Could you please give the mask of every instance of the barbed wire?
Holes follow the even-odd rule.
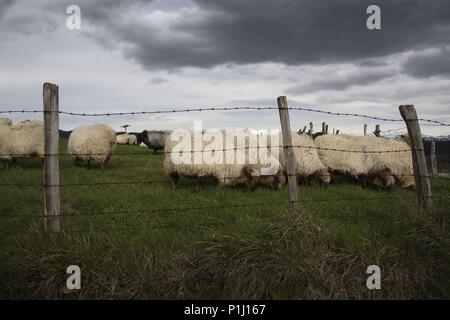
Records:
[[[385,150],[354,150],[331,148],[312,146],[304,146],[296,145],[286,146],[277,145],[273,146],[249,146],[207,150],[182,150],[174,152],[175,151],[162,151],[157,154],[180,154],[178,155],[201,153],[214,153],[230,151],[246,150],[255,149],[288,148],[311,149],[327,151],[331,151],[351,153],[373,154],[394,153],[398,153],[411,152],[411,149]],[[89,156],[93,157],[98,156],[145,156],[154,155],[154,153],[148,153],[138,152],[134,153],[130,152],[130,153],[76,153],[71,154],[65,153],[53,153],[39,155],[42,157],[47,156],[68,156],[77,157]],[[1,153],[0,157],[30,157],[30,154],[18,153]],[[421,149],[414,149],[418,151],[424,151]]]
[[[166,180],[161,180],[125,181],[100,182],[82,183],[67,183],[52,185],[47,185],[43,183],[39,184],[29,184],[7,183],[0,183],[0,187],[29,188],[61,187],[63,188],[68,187],[80,187],[103,186],[132,185],[153,185],[155,184],[168,185],[172,182],[168,179]],[[401,178],[410,177],[414,177],[417,175],[411,174],[404,174],[398,175],[392,174],[393,176]],[[222,177],[219,179],[215,179],[223,181],[239,179],[241,177]],[[322,174],[313,174],[314,178],[325,177],[329,177],[332,173],[330,175]],[[418,175],[418,177],[423,178],[435,178],[435,175]],[[254,176],[254,178],[267,177],[267,175],[261,175],[259,176]],[[298,174],[292,175],[293,176],[301,176]],[[206,178],[213,178],[215,177],[209,176]],[[307,176],[304,177],[307,178]]]
[[[91,217],[98,216],[104,216],[133,215],[155,213],[169,212],[190,211],[211,210],[230,209],[250,207],[267,206],[287,206],[293,203],[303,204],[325,202],[352,202],[390,200],[417,200],[417,197],[407,197],[397,196],[391,197],[381,196],[379,197],[353,198],[355,197],[347,198],[315,199],[310,199],[294,201],[287,201],[289,200],[281,201],[258,202],[239,204],[232,204],[220,206],[187,207],[165,208],[138,210],[125,210],[113,211],[73,213],[63,213],[58,216],[61,217],[80,217],[87,216]],[[0,216],[0,218],[42,218],[47,216],[32,214],[5,214]],[[426,198],[439,199],[448,199],[442,196],[438,196],[434,195]]]
[[[387,133],[399,131],[406,129],[408,128],[406,127],[401,127],[401,128],[386,130],[381,130],[381,133]]]
[[[90,117],[115,116],[153,115],[158,114],[167,114],[182,113],[195,112],[218,111],[235,111],[244,110],[248,111],[250,110],[257,111],[278,110],[278,107],[202,107],[198,108],[175,109],[167,110],[140,111],[118,112],[96,113],[88,113],[64,111],[56,111],[58,113],[64,115]],[[336,116],[357,117],[388,122],[400,122],[405,121],[402,119],[398,119],[374,116],[356,113],[350,113],[326,111],[317,109],[302,107],[288,107],[287,110],[292,110],[318,113]],[[27,113],[53,113],[55,111],[33,110],[7,110],[5,111],[0,111],[0,114]],[[415,119],[411,119],[408,121],[421,121],[439,125],[440,126],[450,126],[450,123],[446,123],[436,120],[420,118]]]

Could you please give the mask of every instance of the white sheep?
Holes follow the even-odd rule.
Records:
[[[391,187],[395,182],[392,172],[385,162],[381,159],[379,154],[369,152],[376,151],[366,139],[362,137],[347,135],[323,135],[314,140],[320,158],[324,165],[331,171],[351,176],[358,180],[362,179],[377,186],[387,188]]]
[[[385,164],[387,166],[403,188],[415,188],[415,183],[411,149],[410,145],[406,141],[373,136],[362,136],[361,139],[372,151],[380,151],[377,155]],[[384,151],[392,151],[390,152],[382,152]]]
[[[295,132],[291,132],[291,137],[294,155],[297,178],[298,182],[305,181],[312,183],[310,184],[317,185],[326,186],[331,182],[331,178],[326,166],[322,163],[312,138],[306,134],[299,134]],[[279,152],[280,162],[286,174],[287,174],[286,167],[287,169],[284,152],[282,135],[280,132],[279,137]]]
[[[128,145],[137,145],[137,139],[135,135],[133,134],[124,134],[120,135],[117,135],[117,144]]]
[[[193,139],[187,143],[188,147],[190,143],[190,150],[180,154],[175,147],[180,143],[170,134],[165,142],[165,149],[164,170],[170,178],[174,187],[177,183],[180,176],[192,178],[198,178],[202,180],[212,177],[216,179],[221,186],[246,184],[248,187],[254,188],[260,176],[261,168],[260,164],[250,164],[246,158],[242,163],[237,161],[237,157],[232,161],[227,162],[227,158],[231,151],[225,151],[233,148],[236,144],[232,144],[235,137],[228,135],[222,135],[225,131],[217,131],[225,140],[219,145],[211,147],[210,142],[206,142],[202,133],[198,133],[201,140],[199,144],[200,150],[195,148]],[[204,155],[209,145],[212,158],[217,157],[217,162],[204,160]],[[185,160],[178,163],[173,158],[179,155],[185,157]],[[194,137],[191,131],[189,136]]]
[[[0,126],[7,125],[7,126],[11,126],[12,124],[12,123],[11,119],[7,118],[0,118]]]
[[[13,125],[4,125],[0,126],[0,160],[2,160],[10,162],[16,159],[37,156],[43,158],[44,154],[44,126],[42,121],[34,120],[26,121]]]
[[[103,124],[95,124],[75,128],[70,135],[68,143],[68,152],[78,166],[79,161],[87,161],[88,166],[90,169],[90,161],[99,161],[103,170],[107,163],[111,158],[116,146],[116,132],[110,126]]]

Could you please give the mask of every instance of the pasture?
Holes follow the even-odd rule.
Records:
[[[109,299],[128,298],[248,298],[295,299],[356,298],[360,299],[415,298],[448,298],[450,294],[450,179],[432,179],[436,210],[429,214],[418,207],[415,192],[395,187],[389,192],[360,186],[333,175],[333,183],[326,189],[302,185],[299,189],[302,209],[300,215],[291,215],[288,209],[287,186],[281,192],[260,188],[254,192],[244,188],[220,188],[211,184],[201,185],[184,178],[176,190],[171,187],[162,167],[163,155],[150,152],[147,148],[120,145],[104,171],[96,163],[91,170],[77,166],[66,156],[60,156],[61,184],[61,192],[62,234],[56,239],[50,238],[43,230],[42,205],[42,189],[36,186],[22,187],[0,186],[0,298],[105,298]],[[17,184],[34,185],[42,183],[43,173],[40,159],[19,160],[18,167],[0,170],[0,184]],[[74,263],[82,269],[82,290],[65,294],[66,268]],[[377,264],[382,269],[382,289],[370,291],[366,288],[367,266]],[[67,140],[60,140],[60,153],[66,152]]]

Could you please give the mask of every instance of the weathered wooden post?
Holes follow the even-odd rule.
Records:
[[[335,128],[333,128],[333,135],[337,134],[336,133]]]
[[[336,133],[336,135],[339,135],[340,131],[341,130],[337,130]]]
[[[294,152],[292,143],[290,123],[288,107],[287,100],[285,96],[280,96],[277,100],[278,105],[281,124],[283,140],[283,145],[284,155],[286,160],[287,166],[288,184],[291,207],[294,211],[298,212],[299,208],[298,194],[297,187],[297,176],[295,163]]]
[[[380,137],[381,133],[380,126],[378,123],[375,128],[375,131],[373,132],[376,137]]]
[[[421,132],[416,111],[413,105],[403,105],[399,107],[401,115],[405,122],[407,127],[411,146],[416,189],[420,205],[427,210],[433,209],[432,193],[430,179],[428,173],[425,152],[423,144]]]
[[[364,136],[368,135],[367,134],[367,131],[368,125],[366,124],[364,124]]]
[[[322,122],[322,134],[325,134],[326,124],[325,122]]]
[[[325,134],[328,134],[328,127],[329,129],[328,124],[326,124],[325,129]]]
[[[438,175],[437,167],[436,154],[436,141],[432,141],[431,144],[431,154],[430,158],[431,162],[431,169],[433,177]]]
[[[310,128],[308,133],[310,137],[311,136],[312,138],[313,132],[313,124],[311,121],[309,124]]]
[[[60,233],[60,208],[59,185],[59,160],[58,156],[59,150],[59,93],[57,84],[44,83],[43,88],[44,125],[44,138],[45,136],[44,148],[44,213],[46,225],[46,230],[52,234]]]

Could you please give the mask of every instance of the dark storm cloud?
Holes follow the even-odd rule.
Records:
[[[0,19],[4,15],[9,7],[13,4],[14,0],[0,0]]]
[[[430,51],[417,54],[412,56],[402,65],[404,72],[412,76],[420,78],[425,78],[433,76],[450,76],[450,46],[445,48],[435,49]]]
[[[227,63],[244,64],[267,62],[277,62],[289,65],[300,65],[310,63],[346,62],[384,56],[409,50],[416,50],[450,43],[450,0],[425,1],[415,0],[378,1],[382,11],[382,30],[370,31],[366,29],[366,9],[373,1],[345,0],[341,1],[289,0],[270,1],[252,0],[193,0],[199,9],[195,17],[187,10],[181,12],[181,17],[173,22],[164,33],[131,16],[126,19],[117,19],[121,15],[125,15],[127,10],[132,7],[141,6],[144,13],[149,1],[127,2],[116,1],[86,2],[82,7],[83,15],[93,24],[102,28],[93,36],[101,42],[105,37],[126,45],[125,56],[137,61],[144,67],[148,69],[192,66],[205,68]]]
[[[328,76],[324,76],[317,80],[316,81],[312,80],[306,84],[292,87],[286,91],[290,94],[303,94],[307,92],[313,92],[321,90],[344,90],[353,86],[363,86],[374,83],[381,80],[395,75],[397,71],[387,68],[383,69],[375,68],[365,69],[359,68],[353,72],[346,74],[334,74],[331,71]]]

